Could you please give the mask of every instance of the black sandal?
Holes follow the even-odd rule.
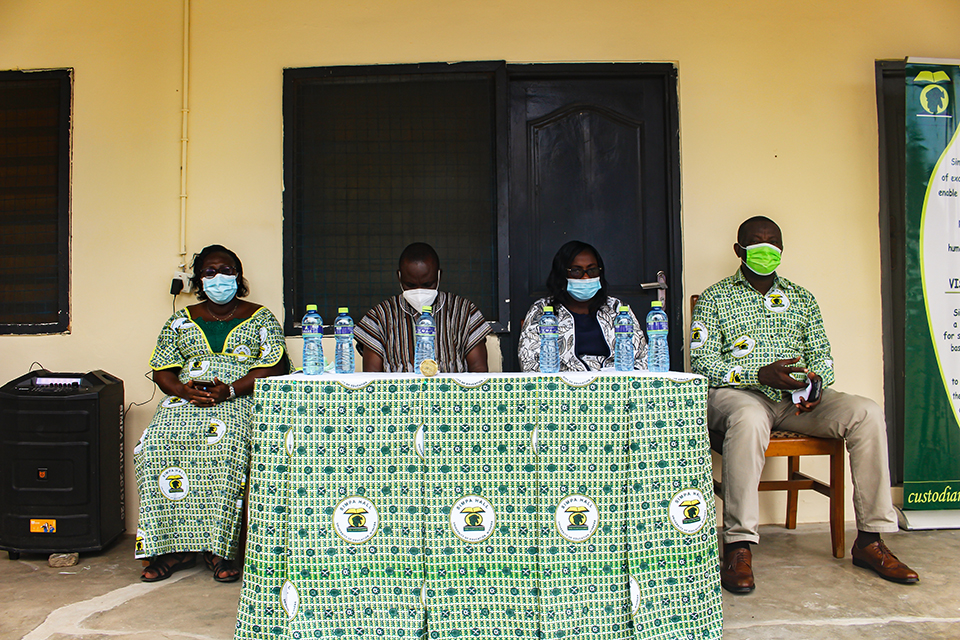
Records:
[[[239,571],[235,574],[231,574],[225,573],[236,569],[235,568],[233,561],[222,557],[215,561],[214,560],[215,555],[208,551],[204,553],[204,560],[207,568],[213,572],[213,577],[215,581],[223,583],[229,583],[236,582],[240,577]]]
[[[177,571],[189,569],[195,566],[196,562],[196,554],[191,552],[181,552],[177,553],[165,554],[154,558],[148,566],[144,568],[141,577],[141,581],[146,582],[156,582],[164,580],[168,578]],[[144,574],[151,570],[157,574],[153,577],[148,577]]]

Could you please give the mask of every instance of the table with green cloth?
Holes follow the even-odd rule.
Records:
[[[722,622],[715,515],[706,414],[707,381],[699,375],[597,372],[548,375],[512,374],[461,374],[428,378],[411,374],[298,375],[258,380],[254,398],[247,540],[235,638],[592,638],[720,638]]]

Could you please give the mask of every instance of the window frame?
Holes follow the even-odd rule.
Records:
[[[39,71],[0,71],[0,81],[57,80],[59,85],[58,115],[57,186],[57,322],[17,323],[0,323],[0,335],[43,334],[53,334],[70,333],[70,321],[69,293],[70,289],[70,195],[71,173],[70,150],[72,146],[72,90],[73,68]]]

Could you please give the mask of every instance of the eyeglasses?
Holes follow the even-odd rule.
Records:
[[[201,278],[205,279],[214,277],[219,273],[228,276],[237,275],[238,271],[236,267],[224,265],[217,268],[212,267],[202,270],[200,273]]]
[[[602,270],[602,267],[591,267],[586,270],[578,266],[575,266],[567,269],[567,273],[571,278],[576,279],[582,278],[584,274],[588,275],[591,279],[599,276]]]

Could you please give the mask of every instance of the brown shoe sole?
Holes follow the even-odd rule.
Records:
[[[748,587],[738,587],[729,585],[721,580],[721,586],[726,590],[731,593],[738,595],[746,594],[752,592],[755,588],[755,584]]]
[[[876,569],[876,568],[866,561],[853,558],[853,563],[855,566],[871,570],[883,579],[896,583],[903,584],[915,584],[919,582],[919,579],[907,578],[909,579],[900,579],[885,575]]]

